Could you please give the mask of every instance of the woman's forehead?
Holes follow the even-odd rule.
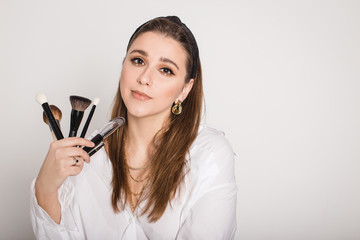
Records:
[[[141,51],[145,54],[150,56],[162,58],[167,58],[177,60],[185,63],[187,56],[187,54],[183,46],[176,40],[171,37],[159,32],[144,32],[139,35],[132,43],[128,51],[129,54],[135,50]]]

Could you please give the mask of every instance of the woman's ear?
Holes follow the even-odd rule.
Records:
[[[194,79],[190,79],[188,83],[185,83],[185,84],[181,93],[176,100],[175,104],[176,103],[179,101],[183,102],[186,98],[191,90],[194,82]]]

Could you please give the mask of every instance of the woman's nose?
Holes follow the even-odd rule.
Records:
[[[151,86],[152,81],[151,78],[151,72],[149,68],[147,66],[146,68],[142,68],[144,69],[142,73],[138,76],[138,80],[137,80],[139,84],[149,86]]]

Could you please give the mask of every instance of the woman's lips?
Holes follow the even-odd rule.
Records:
[[[142,92],[136,90],[132,90],[131,92],[133,97],[138,100],[143,101],[152,99],[151,97]]]

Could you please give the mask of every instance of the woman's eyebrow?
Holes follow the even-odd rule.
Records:
[[[173,61],[167,58],[163,57],[162,58],[161,56],[160,61],[163,62],[169,63],[173,65],[179,70],[179,68],[177,64]],[[146,57],[148,56],[147,52],[143,50],[137,49],[135,49],[131,51],[130,54],[134,53],[138,53]]]
[[[172,64],[173,65],[179,70],[179,68],[177,64],[171,60],[167,58],[162,57],[161,56],[160,61]]]
[[[147,52],[146,52],[143,50],[135,49],[131,51],[130,54],[135,53],[136,52],[141,54],[142,55],[146,56],[147,57],[148,56]]]

